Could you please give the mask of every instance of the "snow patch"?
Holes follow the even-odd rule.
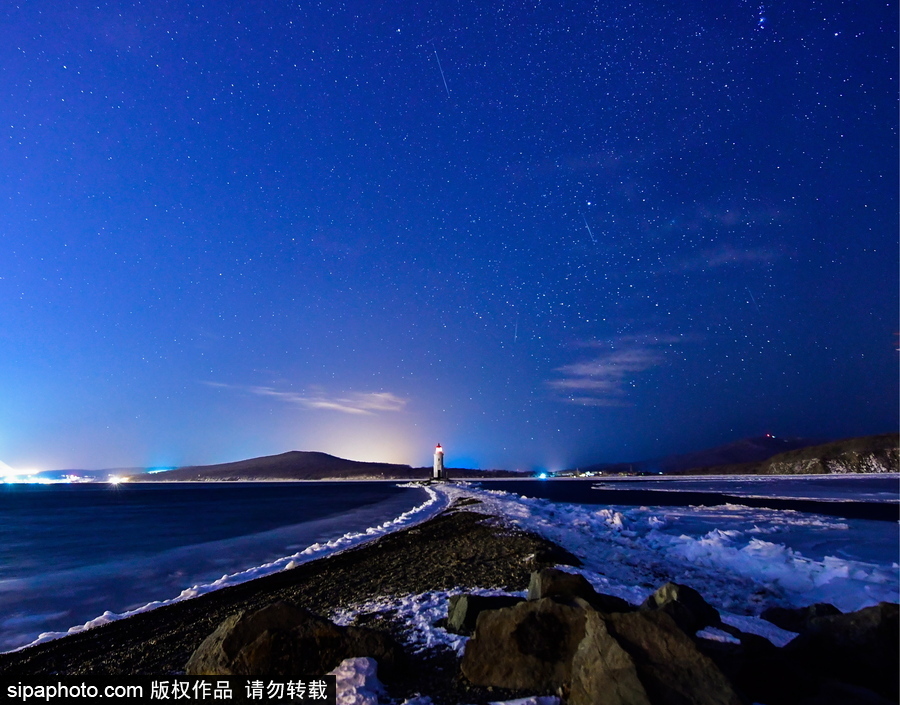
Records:
[[[697,632],[696,636],[710,640],[722,642],[726,643],[739,644],[741,643],[739,639],[724,631],[713,627],[708,627]]]
[[[414,595],[383,597],[357,605],[352,608],[346,608],[335,611],[329,618],[336,624],[346,626],[353,624],[359,615],[383,614],[392,618],[403,625],[404,642],[415,654],[439,647],[450,649],[461,655],[468,637],[449,632],[436,624],[448,617],[448,606],[450,597],[463,593],[487,596],[502,595],[512,595],[525,597],[526,591],[508,593],[498,589],[480,589],[464,590],[456,588],[448,591],[435,591]]]
[[[384,693],[384,688],[377,676],[377,663],[374,658],[366,657],[343,659],[339,666],[327,674],[336,676],[336,705],[378,705],[380,695]]]

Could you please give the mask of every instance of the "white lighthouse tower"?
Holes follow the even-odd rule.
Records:
[[[438,444],[435,449],[434,455],[433,476],[433,480],[439,480],[446,479],[444,467],[444,461],[443,450],[440,444]]]

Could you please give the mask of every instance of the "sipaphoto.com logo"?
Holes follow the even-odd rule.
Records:
[[[114,703],[118,705],[152,704],[158,701],[167,701],[164,705],[200,705],[204,703],[215,703],[219,705],[244,705],[249,702],[264,705],[314,703],[325,705],[336,705],[336,676],[327,674],[313,677],[270,678],[239,676],[188,676],[184,675],[162,676],[41,676],[0,679],[0,705],[44,703],[88,705],[92,703]]]
[[[35,701],[54,702],[65,702],[69,700],[77,700],[81,702],[104,698],[115,698],[125,700],[133,699],[140,700],[144,698],[144,686],[140,684],[116,684],[108,683],[100,685],[87,683],[83,680],[73,683],[64,683],[58,679],[52,683],[23,683],[19,681],[14,685],[10,684],[6,686],[6,696],[8,700],[23,702]]]

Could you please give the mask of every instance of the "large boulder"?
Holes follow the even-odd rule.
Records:
[[[702,653],[710,658],[728,679],[734,689],[749,703],[764,703],[768,705],[810,705],[806,700],[817,692],[818,682],[786,659],[782,651],[763,637],[746,633],[723,625],[719,628],[731,634],[739,643],[720,641],[715,639],[695,638],[694,642]]]
[[[701,653],[692,639],[680,629],[673,618],[663,611],[641,611],[637,612],[601,615],[605,621],[607,632],[632,659],[634,672],[649,702],[655,705],[740,705],[741,701],[726,677],[711,659]],[[623,692],[636,681],[630,676],[626,679],[620,667],[617,679]],[[594,691],[594,700],[582,700],[572,705],[606,702],[600,695],[601,691]],[[640,703],[644,701],[623,699],[622,703]],[[594,627],[586,625],[586,633]],[[588,659],[587,666],[592,667]]]
[[[866,688],[895,701],[900,700],[900,690],[898,686],[897,669],[900,662],[900,608],[896,603],[883,603],[851,613],[819,617],[809,620],[805,630],[785,647],[785,651],[799,666],[819,675],[823,678],[836,679]]]
[[[492,596],[483,596],[467,594],[462,594],[450,597],[448,607],[448,617],[446,627],[447,631],[454,633],[468,636],[474,632],[478,616],[482,612],[486,610],[493,610],[511,607],[523,601],[520,597],[506,595]]]
[[[718,611],[706,602],[698,592],[690,587],[672,582],[668,582],[659,588],[641,605],[640,609],[644,611],[660,611],[668,614],[683,631],[692,635],[705,627],[718,625],[722,622]]]
[[[386,676],[398,665],[403,656],[401,649],[389,635],[375,630],[351,627],[340,627],[323,618],[289,603],[278,602],[254,612],[241,612],[226,619],[193,653],[186,666],[187,675],[234,675],[283,676],[324,673],[336,668],[345,658],[370,657],[377,660]]]
[[[558,597],[567,598],[580,597],[587,600],[594,596],[596,592],[591,584],[582,575],[570,573],[553,568],[546,568],[539,571],[533,572],[530,577],[527,596],[527,600],[538,600],[550,597]]]
[[[634,609],[628,602],[618,597],[597,593],[589,581],[581,575],[570,573],[553,568],[547,568],[531,573],[528,591],[527,600],[535,600],[551,597],[555,597],[561,600],[571,600],[577,597],[586,601],[597,610],[604,612],[621,612],[630,611]]]
[[[798,608],[770,607],[761,612],[760,617],[783,629],[794,632],[802,632],[806,630],[811,620],[821,617],[834,616],[842,614],[838,608],[828,603],[816,603],[808,606]]]
[[[565,604],[553,598],[523,602],[509,608],[482,612],[478,618],[474,637],[467,642],[461,664],[462,674],[475,685],[542,691],[553,690],[567,684],[570,678],[572,658],[584,635],[584,623],[586,611],[591,609],[587,603],[576,598],[575,604]]]
[[[631,656],[608,631],[606,621],[598,612],[591,612],[585,615],[585,634],[573,657],[571,681],[568,701],[569,705],[593,705],[601,701],[605,705],[653,705],[638,675],[636,665]]]
[[[661,611],[602,613],[580,597],[568,598],[557,596],[523,602],[509,608],[482,612],[478,618],[474,637],[468,641],[461,665],[462,674],[475,685],[548,692],[568,688],[570,705],[590,705],[601,702],[605,705],[740,705],[740,700],[727,679],[711,659],[701,653],[691,638],[680,629],[669,615]]]
[[[571,688],[568,701],[569,705],[687,705],[739,705],[741,701],[726,677],[711,660],[699,652],[692,640],[679,629],[668,615],[658,612],[605,615],[594,612],[586,614],[585,635],[573,659]]]

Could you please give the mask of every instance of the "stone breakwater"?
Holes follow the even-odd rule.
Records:
[[[690,587],[667,582],[639,606],[597,592],[583,576],[551,568],[532,572],[526,600],[515,596],[456,595],[450,600],[445,629],[470,636],[452,677],[476,696],[477,690],[522,695],[554,695],[568,705],[668,705],[675,702],[702,705],[852,703],[897,701],[898,605],[885,603],[847,615],[826,604],[802,609],[772,611],[767,618],[799,630],[799,635],[781,650],[763,639],[722,623],[718,612]],[[386,632],[361,627],[339,627],[297,606],[279,602],[256,612],[238,614],[224,621],[196,650],[186,665],[188,675],[266,675],[286,677],[296,673],[325,672],[347,666],[347,659],[367,658],[388,688],[403,682],[410,665],[402,646]],[[441,703],[444,692],[431,693]]]

